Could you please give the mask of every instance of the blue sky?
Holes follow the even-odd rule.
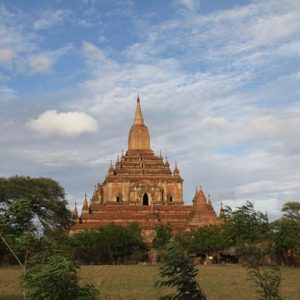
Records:
[[[103,180],[110,162],[127,149],[127,135],[132,122],[137,94],[141,97],[144,118],[152,136],[152,149],[167,155],[172,166],[177,160],[184,181],[185,203],[191,203],[195,185],[201,185],[206,193],[210,193],[215,207],[218,211],[221,202],[236,208],[247,200],[255,203],[256,208],[267,212],[271,218],[280,217],[280,208],[285,201],[299,201],[300,189],[300,6],[299,0],[245,1],[180,0],[166,1],[104,1],[97,0],[75,1],[7,1],[0,1],[0,176],[21,175],[54,177],[65,187],[71,208],[75,201],[82,203],[84,193],[91,195],[94,185]]]

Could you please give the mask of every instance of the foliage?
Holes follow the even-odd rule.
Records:
[[[110,225],[104,226],[96,230],[88,230],[83,232],[75,233],[71,238],[75,257],[85,263],[94,263],[92,264],[107,263],[114,264],[118,263],[135,262],[140,261],[143,254],[147,251],[147,247],[144,241],[140,227],[134,224],[125,227],[112,224]]]
[[[209,226],[204,226],[194,230],[188,233],[183,233],[179,234],[176,238],[183,247],[185,249],[190,253],[199,253],[209,255],[211,255],[217,251],[223,250],[230,246],[227,236],[226,228],[224,226],[208,225]],[[184,246],[184,245],[188,240],[188,245]]]
[[[249,266],[249,274],[256,284],[259,287],[258,292],[261,296],[260,300],[261,299],[266,300],[281,300],[283,299],[280,295],[279,289],[281,280],[281,273],[279,268],[277,267],[272,267],[264,268],[260,266],[256,265],[257,266]]]
[[[226,223],[228,238],[232,244],[236,246],[236,250],[239,256],[247,255],[252,251],[251,249],[253,246],[264,247],[264,242],[268,240],[270,232],[269,223],[267,215],[255,210],[253,204],[247,201],[246,204],[239,207],[234,211],[227,209],[226,216]]]
[[[277,255],[281,260],[281,264],[288,263],[296,264],[296,257],[300,258],[299,257],[300,247],[300,224],[291,219],[286,218],[282,218],[271,223],[272,235],[272,247],[273,253]]]
[[[77,276],[76,267],[73,261],[68,257],[58,254],[54,254],[50,256],[44,255],[39,255],[34,259],[30,263],[25,274],[23,283],[26,291],[26,299],[31,300],[39,299],[50,300],[54,299],[61,300],[75,299],[90,300],[98,299],[98,292],[92,285],[81,287],[79,286]]]
[[[42,238],[37,236],[35,233],[29,232],[24,232],[24,233],[17,235],[7,235],[6,238],[7,243],[10,245],[14,252],[14,255],[11,252],[7,252],[6,255],[6,260],[12,264],[13,264],[17,263],[16,259],[14,256],[15,254],[16,255],[22,264],[26,265],[26,263],[31,257],[34,253],[40,251],[42,247]]]
[[[67,202],[65,196],[64,189],[55,181],[49,178],[35,178],[14,176],[9,178],[0,178],[0,229],[3,234],[20,234],[25,231],[46,232],[57,228],[70,226],[71,222],[71,212],[66,208]]]
[[[289,202],[285,203],[282,209],[283,214],[284,212],[284,217],[285,217],[298,223],[300,223],[300,202]]]
[[[172,237],[171,232],[171,227],[167,225],[158,225],[153,228],[153,229],[155,233],[155,236],[152,242],[152,245],[154,249],[160,249],[164,248],[171,238]]]
[[[174,300],[178,299],[183,300],[199,299],[197,300],[206,299],[205,293],[201,289],[196,279],[198,272],[193,263],[191,259],[178,248],[173,242],[168,245],[168,254],[165,258],[165,264],[161,268],[160,273],[161,277],[166,278],[166,279],[160,281],[156,284],[161,287],[165,286],[170,287],[175,287],[177,292],[176,294],[172,295],[166,295],[159,298],[162,300]]]

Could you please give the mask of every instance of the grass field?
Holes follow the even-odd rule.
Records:
[[[119,266],[82,266],[79,273],[82,282],[92,282],[100,289],[101,300],[129,300],[133,299],[144,300],[157,299],[166,291],[154,287],[154,283],[159,277],[158,266],[138,265],[121,265]],[[246,269],[238,265],[212,265],[208,266],[199,266],[199,281],[201,286],[207,294],[209,300],[217,299],[223,300],[232,299],[239,300],[258,299],[255,287],[251,281],[247,280],[247,274]],[[0,300],[17,300],[22,299],[22,297],[18,279],[21,273],[20,269],[16,267],[3,268],[3,266],[0,270]],[[300,269],[292,268],[282,268],[282,275],[283,278],[281,292],[285,299],[296,300],[300,300]]]

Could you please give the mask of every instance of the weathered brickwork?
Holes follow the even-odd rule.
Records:
[[[85,197],[81,215],[79,217],[76,206],[74,211],[75,225],[71,228],[71,232],[98,227],[112,223],[123,225],[131,223],[138,223],[143,229],[145,234],[151,235],[151,229],[157,224],[169,224],[174,231],[183,231],[210,224],[217,224],[221,223],[214,210],[210,199],[205,196],[201,188],[197,188],[195,194],[192,205],[184,205],[183,196],[183,181],[176,163],[172,173],[169,162],[160,155],[155,155],[150,146],[150,135],[148,129],[144,123],[139,99],[138,97],[134,121],[129,133],[127,152],[118,157],[116,163],[110,165],[107,175],[102,184],[98,183],[90,201]]]

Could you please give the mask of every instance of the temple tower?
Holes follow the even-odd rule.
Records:
[[[93,203],[114,204],[137,204],[147,206],[147,205],[162,204],[166,205],[183,204],[183,193],[182,189],[183,183],[177,164],[172,174],[167,158],[164,162],[163,157],[155,155],[150,145],[150,135],[142,114],[141,103],[139,96],[137,99],[134,120],[129,132],[128,139],[128,149],[125,156],[123,152],[120,159],[119,157],[114,165],[111,163],[106,177],[102,184],[98,185],[92,201]]]

